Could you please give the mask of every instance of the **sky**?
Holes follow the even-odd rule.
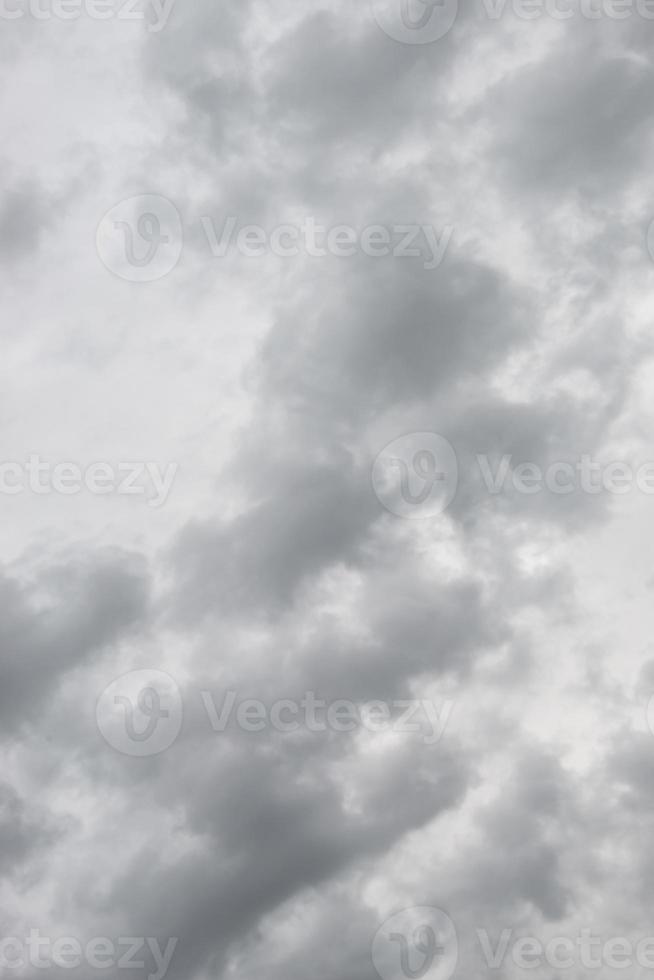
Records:
[[[3,343],[0,428],[0,978],[112,980],[534,980],[649,977],[654,969],[654,816],[654,564],[650,542],[654,504],[654,373],[650,324],[654,286],[654,3],[647,0],[193,0],[0,0],[0,279]]]

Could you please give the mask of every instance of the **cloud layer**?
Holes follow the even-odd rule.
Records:
[[[3,21],[0,247],[4,326],[0,707],[0,941],[0,974],[34,980],[47,970],[48,974],[162,979],[373,980],[520,977],[526,970],[515,941],[573,943],[573,967],[542,957],[531,976],[620,974],[608,941],[636,944],[652,936],[650,834],[654,748],[647,703],[654,692],[649,531],[653,502],[643,485],[609,491],[600,479],[613,464],[637,468],[652,461],[650,225],[654,24],[635,3],[619,19],[610,4],[571,4],[571,17],[525,16],[520,4],[472,3],[431,43],[406,43],[440,14],[419,0],[363,3],[195,0],[162,10],[113,4],[102,20],[80,4],[77,17],[37,16],[26,2]],[[179,468],[169,496],[156,508],[131,493],[15,489],[9,467],[34,455],[83,467],[132,461]],[[457,930],[457,956],[420,971],[420,933],[407,932],[409,973],[383,925],[402,910],[432,908],[448,915]],[[320,227],[320,247],[287,256],[266,246],[254,257],[206,238],[230,218],[253,234]],[[457,455],[456,487],[448,506],[438,504],[444,462],[421,451],[388,461],[392,494],[376,483],[375,459],[410,433],[437,433]],[[423,254],[375,253],[389,229],[425,229],[447,245],[432,268]],[[600,489],[533,487],[534,471],[581,465],[596,464]],[[339,225],[374,243],[347,257],[324,243]],[[583,961],[587,930],[601,940],[596,967]],[[95,238],[100,221],[117,206],[105,237]],[[128,966],[127,937],[143,940]],[[492,489],[483,474],[503,472],[506,480]],[[640,958],[629,975],[648,974]]]

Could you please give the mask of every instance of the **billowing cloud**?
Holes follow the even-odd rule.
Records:
[[[647,970],[652,863],[647,854],[654,742],[651,598],[651,291],[654,284],[654,200],[651,191],[652,22],[635,2],[621,18],[579,4],[565,21],[548,6],[527,18],[519,3],[461,5],[450,27],[428,43],[417,33],[451,11],[412,0],[381,16],[381,4],[268,2],[114,5],[104,18],[80,0],[76,16],[38,15],[28,2],[2,24],[4,88],[0,251],[6,312],[0,476],[4,549],[0,583],[0,874],[0,967],[25,980],[71,975],[196,980],[267,977],[271,980],[394,980],[422,972],[428,978],[620,974],[618,945],[634,976]],[[120,472],[175,474],[156,508],[129,483],[105,482]],[[459,945],[438,951],[433,923],[450,920]],[[71,465],[95,479],[71,484]]]

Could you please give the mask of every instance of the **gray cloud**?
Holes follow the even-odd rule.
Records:
[[[136,20],[27,21],[2,44],[21,105],[7,102],[0,231],[9,317],[3,373],[3,463],[39,451],[54,459],[178,461],[179,475],[166,507],[140,510],[137,499],[2,493],[5,558],[0,581],[0,749],[0,857],[3,935],[140,936],[177,941],[169,979],[374,980],[371,940],[385,919],[406,907],[438,906],[453,917],[459,936],[458,978],[487,976],[475,932],[575,936],[588,927],[605,937],[646,934],[653,868],[643,845],[651,828],[651,563],[648,546],[649,496],[489,494],[475,472],[477,454],[542,465],[589,455],[638,463],[651,456],[651,265],[645,236],[654,211],[650,185],[651,24],[576,19],[569,27],[462,9],[454,30],[435,44],[403,44],[383,33],[369,5],[198,2],[176,7],[161,33]],[[453,235],[440,266],[428,270],[420,257],[211,257],[201,235],[201,215],[263,225],[424,225]],[[213,730],[201,694],[206,692],[272,703],[306,696],[364,704],[414,699],[452,707],[441,739],[428,744],[423,730],[279,731]],[[150,284],[108,275],[93,245],[98,222],[119,200],[154,192],[176,203],[186,235],[179,264]],[[426,520],[405,520],[386,510],[372,486],[372,463],[384,447],[410,432],[440,432],[457,450],[460,485],[450,507]],[[103,700],[114,679],[147,669],[166,672],[179,689],[181,716],[146,689]],[[116,711],[116,732],[142,714],[131,753],[102,726],[101,708]],[[173,743],[149,754],[148,720],[156,734],[179,720]],[[509,958],[499,975],[518,980],[522,972]],[[109,980],[125,975],[115,963],[100,972]],[[152,960],[133,974],[152,975]]]

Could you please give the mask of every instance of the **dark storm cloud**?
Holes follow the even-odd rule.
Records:
[[[566,196],[599,197],[605,202],[614,201],[631,177],[639,176],[650,141],[651,97],[654,84],[654,68],[638,59],[609,53],[588,42],[582,45],[564,44],[560,52],[538,64],[518,69],[488,91],[483,104],[483,119],[492,118],[496,157],[511,184],[537,194],[544,192]],[[576,69],[580,58],[584,63],[584,72],[579,74]]]
[[[304,154],[319,145],[335,155],[340,151],[351,152],[356,146],[378,155],[407,135],[425,110],[425,102],[417,95],[435,89],[449,65],[449,47],[443,48],[435,58],[433,50],[416,50],[407,45],[397,44],[364,21],[355,31],[346,9],[337,14],[323,10],[304,17],[295,29],[268,51],[267,106],[279,134],[301,146]]]
[[[192,523],[180,533],[172,556],[179,577],[180,609],[185,617],[194,617],[207,611],[244,612],[249,609],[256,615],[289,603],[305,577],[317,574],[327,563],[345,560],[348,551],[355,555],[376,512],[365,482],[365,473],[356,470],[344,454],[339,464],[319,465],[315,463],[283,473],[283,480],[274,487],[261,486],[258,490],[267,494],[267,499],[227,526],[214,522]]]
[[[575,468],[585,456],[596,460],[606,431],[606,423],[622,402],[622,389],[611,393],[608,384],[605,390],[608,404],[603,400],[591,407],[568,396],[545,397],[539,402],[510,402],[490,397],[484,402],[461,407],[445,430],[457,449],[461,476],[457,495],[450,508],[452,513],[466,525],[482,527],[492,514],[514,520],[518,514],[536,521],[563,525],[579,530],[587,524],[605,520],[613,502],[608,493],[590,494],[584,491],[579,478],[574,492],[567,494],[540,493],[533,495],[512,492],[511,486],[500,494],[489,492],[489,484],[500,473],[503,459],[508,461],[507,474],[526,463],[538,466],[544,474],[551,465],[564,463]],[[485,471],[479,460],[480,455],[485,459]]]
[[[579,622],[581,600],[601,585],[573,575],[574,550],[584,533],[607,524],[611,506],[588,496],[492,499],[469,479],[477,452],[546,464],[597,451],[627,412],[647,341],[638,336],[622,294],[642,272],[625,254],[637,239],[620,201],[649,178],[651,58],[629,26],[577,24],[552,44],[528,25],[492,23],[463,12],[453,33],[435,45],[403,45],[384,34],[369,9],[335,1],[322,7],[199,1],[177,7],[166,29],[129,49],[148,98],[142,117],[155,116],[142,158],[133,151],[140,132],[129,123],[106,162],[119,187],[183,186],[186,226],[198,213],[275,225],[313,214],[319,223],[452,225],[453,239],[439,268],[426,269],[419,258],[318,258],[269,270],[251,260],[214,289],[238,286],[234,308],[204,310],[195,292],[199,239],[184,268],[185,288],[169,303],[171,279],[139,292],[117,281],[87,303],[130,325],[147,355],[128,375],[146,400],[156,375],[145,327],[160,330],[176,361],[165,399],[179,398],[176,437],[207,449],[208,470],[194,460],[184,476],[191,495],[161,533],[151,517],[133,535],[163,548],[155,557],[74,547],[64,560],[43,560],[36,572],[7,567],[0,581],[0,715],[8,761],[45,803],[35,808],[8,773],[0,795],[0,869],[20,882],[22,923],[62,908],[80,937],[134,935],[179,938],[169,980],[266,977],[270,980],[374,980],[369,942],[386,914],[414,904],[446,907],[461,926],[461,975],[482,975],[471,951],[475,926],[540,928],[612,899],[622,871],[636,868],[638,844],[619,863],[620,833],[649,828],[652,766],[647,742],[622,725],[625,700],[586,678],[589,622]],[[452,724],[440,741],[352,732],[212,731],[199,694],[202,689],[271,701],[304,695],[363,702],[438,695],[457,702]],[[371,462],[386,443],[410,430],[442,432],[458,449],[462,480],[447,515],[415,524],[385,512],[371,486]],[[110,679],[146,665],[171,671],[184,697],[184,723],[172,746],[151,758],[132,758],[106,743],[93,720],[97,701]],[[0,202],[0,249],[6,257],[34,255],[51,216],[45,194],[25,186]],[[570,703],[539,705],[533,692],[576,697],[579,715],[611,705],[610,732],[590,745],[569,741]],[[230,350],[222,315],[240,323],[241,300],[257,321],[238,352]],[[234,354],[235,424],[219,370]],[[135,76],[114,80],[118,118],[128,117],[123,98]],[[195,414],[203,397],[217,408],[218,430]],[[648,863],[631,891],[645,893],[653,872]],[[76,818],[74,833],[61,830],[60,813]],[[620,229],[620,259],[613,259],[613,229]],[[581,663],[585,685],[567,676]],[[191,496],[205,478],[209,496]],[[152,430],[167,429],[161,409]]]
[[[524,581],[507,544],[495,560],[504,582],[490,587],[468,572],[452,583],[418,567],[413,542],[393,533],[370,496],[369,477],[371,435],[396,414],[422,428],[447,432],[467,462],[476,451],[544,462],[594,450],[626,395],[625,375],[596,347],[589,364],[606,395],[591,411],[571,397],[510,401],[488,379],[516,353],[536,353],[544,337],[546,304],[469,249],[454,244],[440,269],[427,272],[414,263],[326,260],[311,276],[291,274],[252,370],[255,422],[245,435],[231,467],[242,505],[237,518],[196,520],[181,532],[171,553],[173,620],[195,626],[208,615],[223,627],[208,633],[195,660],[197,675],[210,687],[214,659],[221,664],[221,682],[255,697],[297,696],[304,689],[358,699],[405,695],[415,683],[446,676],[474,677],[486,653],[507,646],[504,668],[531,660],[514,635],[512,618],[529,608],[552,609],[552,616],[572,617],[571,582],[564,569]],[[185,799],[185,827],[212,845],[213,865],[194,856],[173,869],[147,874],[149,854],[116,886],[115,904],[131,900],[191,940],[178,961],[183,971],[226,970],[226,958],[257,962],[261,926],[272,913],[338,888],[353,936],[334,953],[326,908],[312,949],[285,951],[270,975],[372,977],[362,946],[372,930],[370,912],[347,882],[353,868],[361,869],[442,811],[437,794],[422,783],[420,757],[446,777],[448,750],[386,760],[379,774],[358,761],[350,741],[304,739],[296,748],[230,736],[212,758],[190,749],[202,732],[199,718],[191,716],[175,767],[180,785],[161,779],[158,802]],[[251,86],[242,34],[235,44],[242,60],[171,73],[155,51],[151,63],[183,99],[209,159],[241,152],[240,166],[222,170],[215,191],[218,211],[243,207],[246,220],[281,219],[298,201],[373,222],[429,214],[430,204],[420,187],[425,169],[405,170],[390,181],[375,173],[338,175],[339,161],[406,145],[427,125],[453,124],[446,105],[415,98],[446,71],[453,48],[412,50],[324,11],[311,13],[268,48],[262,63],[266,87]],[[517,757],[489,809],[475,812],[475,843],[461,863],[450,857],[441,888],[419,891],[421,901],[440,903],[444,892],[467,915],[515,916],[523,905],[546,920],[562,919],[574,903],[575,884],[566,873],[565,854],[580,832],[574,782],[553,757],[531,747],[521,731],[497,728],[487,750],[503,738]],[[603,128],[624,99],[630,108],[619,124],[628,143],[642,132],[646,73],[621,61],[596,60],[588,80],[575,85],[558,69],[553,95],[542,82],[556,56],[509,74],[479,99],[493,123],[496,151],[490,164],[526,187],[552,188],[583,177],[589,187],[613,173],[619,161],[615,144],[601,146]],[[312,606],[323,575],[345,570],[363,578],[356,613],[366,641]],[[544,497],[534,505],[511,499],[504,514],[564,526],[605,519],[606,503],[577,498],[564,508]],[[463,489],[451,509],[472,551],[487,537],[503,541],[503,522],[484,499]],[[364,823],[344,812],[330,773],[354,767]],[[551,376],[574,370],[598,324],[594,320],[558,354]],[[486,754],[483,740],[456,752],[468,786]],[[603,327],[627,374],[636,354],[616,325]],[[254,138],[285,150],[273,172],[248,152]],[[246,647],[251,628],[266,625],[265,653],[254,657]],[[439,180],[453,179],[446,162],[430,159]],[[152,897],[171,888],[178,897],[172,907]],[[309,623],[311,639],[299,644],[296,634]],[[222,854],[232,855],[234,867],[223,867]]]
[[[321,290],[319,283],[281,314],[266,341],[263,353],[264,391],[277,394],[309,418],[316,414],[322,423],[331,415],[353,423],[363,421],[399,402],[416,402],[433,394],[441,386],[449,386],[461,371],[475,373],[494,365],[529,325],[524,316],[527,304],[512,294],[500,274],[464,257],[450,255],[438,270],[426,271],[410,261],[402,265],[367,261],[348,271],[328,290]]]
[[[142,562],[125,553],[108,551],[100,554],[80,555],[42,567],[34,578],[25,581],[14,577],[6,571],[0,581],[0,606],[1,610],[0,641],[4,655],[0,671],[0,726],[14,734],[22,725],[38,724],[39,712],[46,697],[54,695],[63,675],[144,622],[148,603],[148,578]]]
[[[394,697],[407,692],[406,682],[434,672],[443,673],[449,671],[465,674],[476,654],[484,648],[493,646],[506,638],[503,626],[484,603],[481,588],[472,582],[452,584],[438,583],[426,576],[420,577],[405,567],[400,574],[377,582],[380,594],[382,587],[395,591],[392,605],[385,601],[377,603],[370,595],[367,613],[372,642],[362,647],[354,647],[338,635],[337,623],[331,635],[327,626],[319,645],[310,651],[305,674],[306,680],[335,696],[339,690],[349,690],[351,696],[369,699]]]
[[[240,467],[261,500],[232,522],[194,522],[180,534],[175,551],[182,605],[193,615],[204,610],[227,611],[252,607],[259,612],[290,603],[304,579],[314,577],[331,565],[361,562],[362,548],[380,515],[369,485],[369,458],[360,445],[366,427],[382,409],[387,413],[396,404],[415,404],[452,385],[462,371],[473,376],[498,361],[524,335],[528,302],[513,295],[499,274],[470,260],[452,256],[440,269],[427,272],[408,261],[404,265],[360,261],[330,284],[330,290],[298,288],[299,300],[284,306],[265,341],[256,372],[262,415],[258,428],[245,440]],[[265,419],[280,416],[295,454],[281,447],[273,425]]]
[[[448,69],[451,47],[443,47],[435,58],[433,49],[421,50],[394,43],[377,26],[370,10],[356,11],[342,3],[338,10],[325,9],[301,13],[298,8],[288,7],[294,21],[278,40],[271,41],[261,58],[255,42],[256,5],[244,3],[233,9],[226,3],[196,3],[188,18],[171,22],[171,30],[149,40],[148,64],[155,77],[161,77],[182,98],[189,112],[188,125],[194,124],[208,142],[207,148],[221,160],[227,150],[239,152],[251,167],[258,162],[246,155],[253,136],[284,154],[277,162],[282,174],[301,159],[305,169],[315,166],[328,170],[322,152],[349,154],[358,146],[379,155],[396,142],[428,108],[417,93],[428,92]],[[191,46],[197,55],[191,60],[184,56]],[[213,55],[219,50],[223,55],[218,61]],[[260,84],[253,81],[261,73]],[[297,162],[293,151],[301,155]]]
[[[183,936],[171,976],[179,978],[204,968],[221,970],[233,943],[243,937],[262,916],[305,889],[317,888],[330,879],[343,875],[354,862],[363,867],[407,832],[421,826],[462,799],[471,776],[467,759],[458,751],[446,748],[438,753],[438,767],[434,767],[433,754],[415,744],[385,755],[378,764],[366,768],[364,779],[357,779],[358,806],[353,813],[345,805],[344,790],[339,784],[339,764],[348,768],[348,754],[331,760],[330,770],[320,768],[326,761],[321,740],[300,754],[273,740],[240,745],[238,739],[210,754],[205,742],[181,747],[167,775],[167,806],[184,806],[186,832],[199,835],[201,853],[160,868],[155,854],[146,849],[114,885],[111,901],[140,934],[160,933]]]
[[[19,869],[22,871],[26,861],[36,852],[53,843],[58,835],[52,820],[37,807],[26,803],[9,783],[3,782],[0,786],[0,874],[6,876]]]
[[[39,244],[42,232],[48,227],[53,219],[52,205],[38,187],[28,184],[21,187],[8,188],[0,197],[0,256],[8,263],[19,260],[35,251]]]
[[[478,908],[484,905],[497,911],[500,904],[505,912],[518,909],[524,902],[531,903],[547,920],[562,919],[572,898],[562,858],[567,836],[573,829],[576,821],[574,784],[557,760],[544,754],[540,750],[524,748],[524,757],[517,759],[497,801],[480,817],[484,853],[475,854],[469,878],[470,891]]]

